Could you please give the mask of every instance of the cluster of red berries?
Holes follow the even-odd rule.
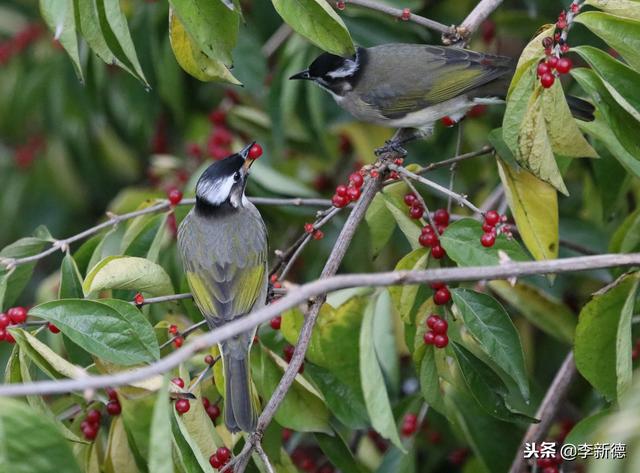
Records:
[[[325,460],[321,450],[307,445],[298,445],[291,453],[291,460],[297,468],[297,470],[307,473],[335,473],[335,468]]]
[[[562,457],[559,454],[555,453],[551,456],[542,458],[543,457],[537,458],[536,462],[538,469],[541,473],[559,473],[559,466],[563,461]]]
[[[287,363],[290,363],[293,357],[295,349],[295,347],[291,345],[288,344],[284,347],[283,352],[284,358]],[[304,371],[304,361],[300,366],[298,373],[302,374]]]
[[[493,246],[495,242],[498,229],[497,225],[501,222],[502,218],[498,212],[494,210],[491,210],[485,213],[484,222],[482,226],[483,232],[484,232],[480,240],[482,245],[483,246],[488,248]]]
[[[565,74],[569,72],[573,65],[571,59],[560,55],[568,52],[570,48],[566,42],[563,33],[569,26],[569,20],[565,11],[563,9],[558,18],[556,24],[556,29],[553,37],[545,37],[542,42],[545,52],[546,58],[539,63],[536,71],[542,87],[547,88],[551,87],[554,83],[557,75]],[[575,15],[580,9],[580,3],[574,2],[570,6],[571,16]]]
[[[439,235],[443,233],[448,226],[450,217],[448,212],[444,209],[439,209],[434,212],[433,220],[436,226],[435,230],[431,224],[425,225],[422,229],[418,240],[421,246],[431,248],[431,255],[436,259],[440,259],[446,256],[446,252],[440,244]]]
[[[211,404],[210,400],[206,397],[203,397],[202,400],[203,406],[206,412],[210,419],[214,422],[220,416],[221,412],[220,407],[216,404]]]
[[[435,282],[430,285],[434,292],[433,300],[436,305],[444,305],[451,301],[451,294],[448,288],[444,283],[440,282]]]
[[[311,234],[313,239],[318,240],[322,239],[324,237],[324,233],[319,229],[314,229],[314,224],[306,222],[304,226],[304,231],[307,233]]]
[[[15,339],[8,330],[9,326],[22,324],[26,322],[28,316],[28,312],[27,308],[20,306],[8,308],[7,312],[0,313],[0,342],[5,341],[9,343],[15,343]],[[50,331],[55,334],[61,332],[53,323],[48,323],[47,326]]]
[[[38,134],[34,136],[30,137],[26,143],[16,147],[14,154],[14,159],[16,166],[20,169],[28,169],[35,159],[37,155],[46,145],[44,138]]]
[[[106,406],[106,409],[109,415],[114,416],[119,415],[122,410],[116,390],[112,388],[106,388],[106,392],[109,400]]]
[[[223,446],[218,448],[214,454],[209,457],[209,462],[214,469],[219,469],[225,466],[231,459],[231,452],[228,448]],[[229,468],[225,471],[233,472],[233,468]]]
[[[448,326],[448,322],[436,314],[432,314],[426,319],[426,324],[429,329],[424,335],[423,339],[425,344],[429,345],[433,345],[437,348],[444,348],[448,345],[449,341],[447,334]]]
[[[0,66],[4,66],[15,56],[20,54],[41,36],[43,29],[42,25],[37,23],[30,23],[12,37],[4,41],[0,42]]]
[[[172,342],[175,348],[179,348],[183,345],[184,341],[184,337],[180,335],[178,329],[177,325],[173,324],[172,324],[168,327],[168,331],[169,335],[173,337],[173,342]]]
[[[417,420],[418,422],[418,416],[414,413],[407,413],[404,417],[401,427],[401,431],[402,435],[407,437],[413,435],[417,431],[418,425]]]
[[[175,406],[176,411],[181,415],[189,411],[190,409],[190,401],[187,399],[181,398],[176,401]],[[171,381],[172,383],[182,389],[185,387],[185,383],[183,379],[179,377],[174,377]]]
[[[102,415],[100,411],[95,409],[88,410],[84,419],[81,423],[80,426],[83,435],[85,439],[90,441],[94,440],[97,436],[100,426],[100,422]]]
[[[348,186],[342,184],[337,186],[334,194],[332,198],[332,204],[338,208],[342,208],[351,202],[358,200],[361,194],[361,189],[364,183],[364,177],[358,172],[354,172],[349,177],[349,182]]]

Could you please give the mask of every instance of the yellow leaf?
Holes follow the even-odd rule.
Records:
[[[530,41],[521,54],[516,67],[516,71],[513,77],[509,88],[508,97],[520,79],[523,73],[528,70],[532,63],[542,58],[544,54],[544,47],[542,46],[542,42],[545,37],[552,37],[555,27],[554,25],[545,25],[540,33],[535,38]]]
[[[504,187],[508,203],[514,217],[519,232],[526,246],[536,260],[552,259],[557,257],[559,244],[559,231],[558,202],[556,190],[552,186],[536,177],[524,169],[517,170],[501,159],[497,159],[500,177]]]
[[[566,101],[562,86],[557,80],[552,87],[542,91],[542,108],[552,149],[556,153],[562,156],[579,158],[583,157],[598,158],[597,154],[581,133]]]
[[[237,85],[242,85],[231,73],[223,63],[209,57],[198,48],[196,44],[190,36],[177,16],[170,10],[169,20],[170,40],[171,46],[178,63],[185,71],[194,77],[202,81],[217,81],[226,82]]]
[[[586,0],[584,5],[589,5],[600,9],[606,12],[616,15],[634,19],[640,19],[640,3],[636,0]]]
[[[567,189],[564,183],[559,169],[556,162],[548,135],[545,121],[541,105],[541,99],[539,95],[529,106],[522,123],[518,138],[518,149],[515,157],[517,161],[536,176],[546,182],[550,184],[563,194],[568,195]]]

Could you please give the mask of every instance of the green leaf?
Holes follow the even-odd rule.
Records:
[[[515,157],[518,153],[518,141],[521,125],[522,125],[531,100],[532,95],[536,87],[536,78],[532,62],[520,73],[520,78],[516,83],[515,78],[512,82],[507,102],[502,125],[503,140],[509,148]]]
[[[603,420],[613,412],[606,408],[605,410],[581,419],[572,429],[565,439],[563,443],[577,445],[588,443],[594,443],[592,440],[595,432]]]
[[[374,258],[385,248],[392,236],[396,226],[393,215],[388,209],[383,196],[379,192],[374,198],[367,210],[365,217],[369,230],[371,250]]]
[[[640,121],[640,95],[636,84],[640,83],[640,74],[621,62],[615,59],[610,55],[596,48],[589,46],[581,46],[572,49],[572,51],[577,52],[597,73],[600,77],[604,86],[621,107],[623,108],[637,120]]]
[[[580,122],[580,128],[584,131],[603,143],[608,151],[613,155],[624,168],[628,172],[636,177],[640,177],[640,156],[634,156],[625,148],[612,131],[611,127],[601,118],[598,118],[591,122]]]
[[[576,16],[574,21],[584,25],[601,38],[625,58],[628,64],[636,70],[640,70],[640,22],[626,18],[601,12],[589,11]]]
[[[123,63],[133,70],[135,76],[141,80],[145,86],[149,86],[138,60],[138,59],[128,26],[126,18],[121,9],[119,0],[97,0],[97,5],[102,28],[104,34],[113,45],[113,50]]]
[[[506,162],[499,159],[497,161],[500,178],[505,190],[507,201],[514,217],[518,231],[527,248],[536,260],[553,259],[558,256],[559,246],[559,221],[557,192],[552,186],[536,177],[524,169],[516,169]]]
[[[340,434],[335,432],[333,436],[316,433],[314,436],[323,453],[326,455],[331,464],[343,472],[358,473],[364,473],[365,470],[360,466],[354,457],[349,448]]]
[[[635,211],[628,215],[622,223],[616,230],[611,238],[609,246],[610,251],[616,253],[630,253],[636,251],[640,245],[640,209],[636,209]]]
[[[406,206],[400,207],[397,203],[397,199],[392,198],[387,194],[383,192],[382,195],[388,210],[396,221],[400,229],[407,239],[408,242],[413,250],[421,248],[418,240],[421,230],[421,225],[418,221],[409,217]]]
[[[420,366],[419,377],[421,392],[425,400],[429,405],[432,408],[444,415],[446,410],[443,400],[443,392],[441,388],[440,378],[436,362],[436,355],[434,345],[430,345],[425,348],[423,357]]]
[[[612,14],[630,18],[640,20],[640,3],[636,0],[587,0],[583,3],[586,5],[590,5]]]
[[[416,284],[412,285],[390,286],[389,289],[394,305],[400,316],[405,323],[408,323],[413,309],[420,286]],[[426,269],[428,265],[430,252],[429,249],[421,247],[407,254],[399,261],[394,269],[395,271],[410,270],[422,270]]]
[[[168,378],[165,376],[162,387],[158,393],[154,407],[150,433],[149,462],[148,460],[149,471],[156,473],[174,473],[172,454],[172,442],[171,421],[170,417],[171,407],[169,400],[168,383]]]
[[[216,81],[227,82],[236,85],[240,85],[240,83],[231,73],[224,63],[215,59],[208,57],[199,47],[192,37],[191,37],[178,17],[170,9],[169,24],[170,44],[179,65],[188,73],[197,79],[203,81]]]
[[[451,291],[456,308],[460,311],[466,328],[479,344],[483,352],[487,355],[517,383],[520,392],[525,399],[529,399],[529,388],[524,361],[523,351],[518,333],[509,316],[501,305],[489,295],[462,288],[456,288]]]
[[[86,277],[83,285],[83,289],[86,295],[92,295],[107,289],[121,289],[142,292],[158,296],[163,295],[173,294],[173,287],[169,276],[161,266],[147,259],[138,257],[109,256],[94,266]]]
[[[355,48],[347,27],[339,16],[325,0],[272,0],[275,9],[285,22],[295,31],[306,38],[320,48],[330,53],[345,57],[355,54]]]
[[[195,43],[200,51],[210,58],[228,66],[232,66],[232,57],[231,52],[237,42],[239,23],[239,15],[237,11],[231,10],[225,6],[223,1],[217,0],[169,0],[174,14],[178,17],[185,30]]]
[[[159,255],[161,245],[166,232],[166,226],[168,214],[165,213],[160,215],[139,217],[131,222],[124,235],[121,244],[121,253],[127,256],[143,257],[153,262],[157,262]]]
[[[0,398],[0,455],[0,463],[3,471],[17,473],[82,473],[67,442],[52,421],[38,414],[24,404],[12,399]]]
[[[313,197],[317,196],[316,192],[296,180],[290,176],[284,174],[266,164],[264,161],[258,160],[252,166],[252,180],[265,189],[281,195],[285,195],[301,197]]]
[[[27,285],[34,269],[36,262],[22,264],[9,271],[0,263],[0,311],[12,306]],[[3,258],[12,259],[16,259],[31,256],[41,252],[46,242],[38,238],[28,237],[19,240],[7,246],[0,251],[0,262]]]
[[[73,298],[83,298],[84,294],[82,288],[82,279],[74,258],[68,253],[63,259],[60,272],[60,282],[58,296],[60,299]]]
[[[508,394],[508,389],[497,374],[488,366],[461,345],[454,342],[452,345],[460,371],[467,386],[477,402],[488,414],[501,420],[513,422],[525,420],[532,421],[530,417],[524,414],[512,411],[505,402],[505,398]]]
[[[494,246],[486,248],[481,245],[480,240],[483,233],[480,222],[469,218],[465,218],[451,224],[440,237],[440,241],[448,256],[460,266],[484,266],[497,265],[501,263],[500,253],[502,252],[512,260],[517,261],[526,261],[530,259],[515,240],[506,238],[503,234],[497,236]]]
[[[139,471],[136,465],[135,459],[131,450],[121,416],[115,416],[111,422],[109,433],[104,465],[105,473],[138,473]]]
[[[42,17],[56,38],[67,52],[72,61],[78,79],[82,82],[84,81],[82,69],[80,62],[76,26],[76,19],[74,11],[74,0],[40,0],[39,4]]]
[[[374,318],[379,298],[372,298],[366,308],[360,332],[360,372],[365,402],[373,428],[399,448],[405,450],[399,437],[383,375],[374,347]]]
[[[494,280],[489,283],[489,287],[500,297],[513,307],[518,312],[525,317],[533,324],[552,337],[566,344],[572,343],[577,323],[577,318],[567,306],[534,286],[520,282],[513,286],[506,281]]]
[[[11,328],[10,332],[13,336],[20,347],[39,368],[50,377],[54,379],[65,378],[72,378],[76,379],[86,376],[85,370],[68,362],[46,345],[28,332],[20,328]]]
[[[127,366],[157,360],[159,356],[159,348],[152,326],[136,307],[124,301],[112,299],[104,299],[99,301],[75,299],[66,299],[44,303],[31,309],[30,314],[44,319],[56,325],[67,337],[90,353],[109,362]]]
[[[631,322],[638,285],[640,279],[638,272],[624,276],[595,295],[592,299],[581,311],[575,337],[574,353],[577,368],[590,383],[610,400],[619,400],[629,388],[631,380]]]
[[[329,420],[329,411],[321,398],[304,384],[302,376],[297,374],[296,380],[287,393],[275,414],[276,421],[284,427],[303,432],[321,432],[330,433]],[[261,349],[253,351],[251,359],[253,377],[262,399],[270,399],[280,380],[286,364],[282,359],[262,346]]]
[[[394,397],[397,395],[400,385],[400,371],[398,351],[396,345],[396,338],[395,327],[397,319],[393,310],[391,298],[388,290],[384,289],[380,294],[376,306],[373,323],[374,327],[374,333],[373,331],[375,352],[381,367],[387,385]]]

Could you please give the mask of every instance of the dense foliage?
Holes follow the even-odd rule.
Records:
[[[0,247],[0,360],[6,385],[119,372],[154,363],[201,334],[201,315],[189,298],[153,303],[148,299],[189,292],[175,245],[176,227],[189,209],[181,196],[192,197],[196,178],[208,164],[257,139],[265,153],[253,167],[247,193],[252,197],[321,198],[326,208],[357,204],[362,183],[376,173],[374,151],[393,131],[353,121],[318,87],[287,80],[323,51],[350,56],[355,46],[397,42],[440,43],[440,36],[408,20],[416,12],[446,24],[459,24],[476,3],[471,1],[378,0],[387,5],[411,10],[396,18],[343,2],[316,0],[172,0],[165,2],[134,0],[0,1]],[[613,268],[467,283],[349,288],[329,294],[309,343],[304,364],[264,434],[263,447],[277,472],[508,472],[541,401],[564,358],[572,349],[579,375],[545,439],[570,443],[626,442],[627,460],[581,462],[594,472],[637,471],[639,385],[632,377],[640,347],[636,342],[638,272]],[[341,265],[340,273],[499,265],[507,261],[540,261],[583,254],[632,253],[640,250],[640,140],[640,2],[633,0],[589,0],[562,6],[556,2],[513,1],[499,7],[470,39],[471,49],[520,57],[506,106],[476,107],[459,126],[449,120],[438,125],[434,138],[409,145],[407,158],[394,164],[461,194],[452,199],[415,179],[409,187],[396,171],[371,203]],[[0,472],[213,472],[241,450],[246,438],[228,433],[220,416],[224,381],[215,346],[168,373],[122,387],[0,400]],[[269,230],[274,288],[289,291],[319,276],[348,212],[339,211],[319,229],[313,226],[319,206],[258,205]],[[260,328],[251,355],[252,378],[263,407],[269,401],[290,359],[305,319],[303,307],[293,307]],[[569,93],[590,100],[596,107],[595,121],[574,120],[564,97]],[[290,248],[302,236],[309,244],[289,268],[273,250]],[[424,165],[491,146],[451,168]],[[104,220],[105,209],[112,222],[62,245],[57,239],[76,234]],[[463,195],[486,213],[482,217],[458,204]],[[257,454],[247,471],[267,471]],[[538,471],[557,472],[558,466],[541,464]],[[116,217],[137,210],[135,218]]]

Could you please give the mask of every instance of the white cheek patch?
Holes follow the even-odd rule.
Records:
[[[347,59],[341,67],[333,71],[328,72],[326,75],[334,79],[348,77],[353,76],[358,69],[359,66],[357,60],[353,60]]]
[[[204,181],[198,185],[196,192],[198,197],[203,199],[213,205],[219,205],[228,199],[235,181],[232,175],[223,179],[218,179],[214,181]]]

